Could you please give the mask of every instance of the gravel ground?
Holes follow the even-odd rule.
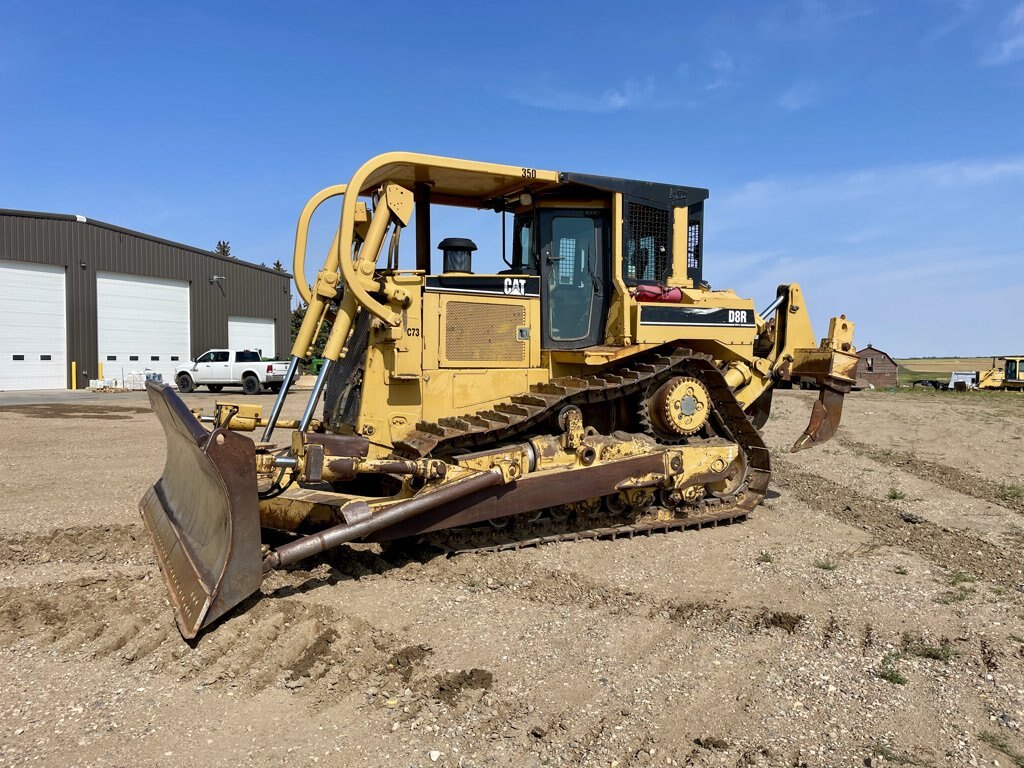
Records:
[[[0,659],[7,674],[0,692],[0,765],[99,765],[702,766],[1024,765],[1024,558],[1020,553],[1024,532],[1024,397],[859,393],[849,396],[843,427],[832,444],[794,455],[783,452],[805,425],[813,397],[807,392],[781,392],[765,434],[775,464],[770,499],[744,524],[612,542],[582,542],[507,553],[447,558],[419,549],[386,555],[364,544],[342,549],[310,566],[273,574],[258,594],[191,648],[178,636],[137,510],[138,498],[162,470],[162,433],[141,394],[68,394],[46,398],[0,394],[3,472],[0,478]],[[189,405],[210,408],[212,395],[191,395]]]

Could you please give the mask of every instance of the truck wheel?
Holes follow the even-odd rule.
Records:
[[[192,393],[195,389],[195,384],[191,376],[186,373],[178,375],[176,382],[179,392],[184,393]]]
[[[250,374],[243,377],[242,384],[243,392],[247,395],[253,395],[259,393],[261,389],[261,384],[259,380],[255,375]]]
[[[224,385],[217,385],[211,384],[207,386],[210,392],[214,393],[218,393],[222,391]]]
[[[279,393],[282,387],[282,383],[276,383],[271,385],[270,383],[269,388],[272,393],[277,394]]]

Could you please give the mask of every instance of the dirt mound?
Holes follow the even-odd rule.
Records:
[[[853,488],[838,485],[834,482],[783,463],[786,480],[779,484],[789,493],[817,508],[823,509],[840,521],[856,526],[876,536],[884,543],[908,549],[950,570],[973,573],[1005,586],[1015,586],[1020,580],[1020,572],[1024,561],[1019,554],[1002,549],[963,530],[951,530],[926,521],[908,524],[895,504],[863,495]]]
[[[387,660],[386,670],[397,672],[403,680],[408,681],[411,677],[417,665],[425,659],[431,652],[429,647],[422,644],[403,648],[394,654]]]
[[[98,564],[121,563],[137,564],[149,562],[152,558],[148,548],[147,534],[142,524],[137,525],[77,526],[57,529],[43,534],[27,533],[12,534],[0,537],[0,563],[27,564],[39,564],[53,562],[94,563]]]
[[[857,455],[864,456],[884,465],[904,471],[962,494],[966,494],[1015,511],[1024,513],[1024,489],[1012,482],[1013,478],[1003,478],[992,480],[960,468],[925,459],[911,452],[879,448],[843,437],[841,443]]]
[[[454,705],[464,690],[471,689],[489,690],[493,682],[493,673],[482,669],[474,668],[470,670],[458,671],[439,676],[436,678],[436,685],[432,694],[438,699],[450,705]]]
[[[789,634],[793,634],[806,617],[802,615],[783,611],[765,611],[759,618],[759,625],[768,628],[780,628],[784,630]]]

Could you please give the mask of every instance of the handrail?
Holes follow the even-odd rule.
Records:
[[[304,265],[308,238],[308,228],[312,215],[322,203],[333,197],[344,195],[349,185],[343,184],[330,186],[318,192],[310,198],[300,213],[296,231],[292,273],[298,292],[305,303],[309,306],[312,295],[312,289],[307,280],[304,269]],[[338,237],[336,233],[334,243],[332,243],[331,252],[335,251]]]
[[[340,255],[352,253],[356,203],[359,195],[373,174],[392,164],[426,165],[435,168],[507,176],[511,179],[520,178],[524,172],[532,174],[531,178],[554,182],[559,181],[557,172],[532,169],[409,152],[392,152],[382,154],[370,159],[357,170],[348,185],[355,193],[344,197],[339,229],[340,235],[337,249],[329,257],[326,269],[340,269],[347,292],[351,291],[357,302],[373,315],[392,326],[397,326],[401,321],[400,316],[389,307],[372,298],[357,276],[357,268],[368,278],[372,277],[377,254],[373,253],[371,259],[362,259],[355,262]]]

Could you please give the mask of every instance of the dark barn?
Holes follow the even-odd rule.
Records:
[[[857,352],[858,359],[856,388],[883,388],[896,387],[898,383],[898,364],[886,353],[869,345]]]

